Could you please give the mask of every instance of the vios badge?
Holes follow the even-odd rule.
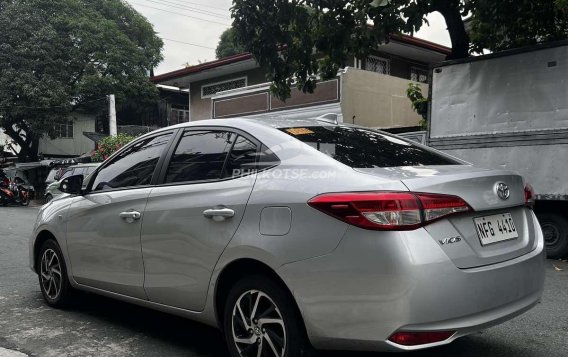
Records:
[[[510,191],[508,185],[502,182],[499,182],[495,184],[495,191],[498,197],[502,200],[507,200],[510,196]]]
[[[455,237],[444,238],[444,239],[439,240],[440,244],[443,245],[456,243],[461,241],[463,239],[459,236],[455,236]]]

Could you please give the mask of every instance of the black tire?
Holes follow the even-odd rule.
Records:
[[[552,213],[539,213],[537,217],[542,228],[545,240],[546,253],[548,258],[556,259],[568,256],[568,223],[566,218],[560,215]]]
[[[45,202],[48,203],[52,200],[53,200],[53,196],[51,194],[47,194],[45,197]]]
[[[228,295],[225,305],[224,316],[224,335],[231,356],[236,357],[256,356],[258,352],[258,347],[267,348],[268,356],[275,356],[268,340],[272,343],[281,354],[277,357],[288,357],[307,356],[311,351],[306,335],[302,319],[289,293],[279,285],[263,275],[257,275],[244,278],[235,284]],[[253,292],[264,294],[258,305],[258,311],[270,311],[269,307],[270,301],[277,307],[269,313],[255,315],[261,318],[257,321],[245,316],[251,311],[246,311],[247,301],[255,301],[259,295]],[[237,315],[236,305],[238,301],[245,302],[243,311],[246,322],[252,328],[246,331],[241,318],[237,317],[233,318],[233,310]],[[262,318],[278,319],[278,315],[282,317],[283,327],[278,324],[262,324]],[[256,339],[256,343],[244,344],[237,344],[234,335],[246,339]],[[283,332],[285,338],[279,338]],[[250,299],[246,301],[241,299]]]
[[[36,258],[36,264],[41,292],[47,304],[53,307],[59,308],[68,307],[72,299],[73,289],[70,285],[65,262],[59,246],[55,240],[49,239],[43,243]],[[52,261],[53,254],[55,257]],[[52,262],[51,266],[48,262]],[[57,269],[60,274],[57,274]],[[57,265],[55,260],[57,260]]]

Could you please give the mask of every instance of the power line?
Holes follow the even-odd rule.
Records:
[[[183,1],[183,3],[185,3],[193,5],[205,7],[219,10],[226,11],[227,9],[219,7],[209,5],[198,3],[186,1]]]
[[[182,41],[178,40],[171,39],[162,37],[163,40],[172,41],[170,42],[175,42],[192,46],[199,47],[207,49],[215,50],[215,48],[211,47],[209,47],[192,43]]]
[[[204,15],[223,19],[228,20],[229,18],[228,16],[217,13],[188,6],[171,1],[165,0],[145,0],[145,1],[153,3],[164,6],[178,8],[180,9],[187,10],[199,13]]]
[[[226,27],[230,27],[231,25],[226,23],[216,22],[218,21],[209,20],[184,14],[182,14],[178,12],[171,11],[146,5],[141,4],[133,2],[129,2],[132,4],[135,4],[139,6],[145,7],[157,10],[176,15],[203,21],[215,24],[222,25]]]

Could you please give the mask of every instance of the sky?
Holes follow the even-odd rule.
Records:
[[[231,0],[127,0],[127,2],[152,23],[156,32],[164,41],[163,53],[164,59],[154,71],[156,75],[183,68],[186,64],[195,65],[201,62],[215,60],[215,50],[222,32],[229,27],[231,23],[230,12]],[[429,26],[425,24],[415,36],[444,45],[449,46],[450,40],[443,17],[437,13],[428,15]]]

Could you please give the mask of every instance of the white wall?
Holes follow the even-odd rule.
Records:
[[[95,146],[94,142],[83,135],[83,132],[95,132],[95,119],[94,115],[78,114],[74,114],[73,117],[74,124],[73,131],[73,138],[65,138],[51,139],[47,136],[44,136],[39,143],[39,152],[48,157],[51,155],[78,156],[94,150]]]
[[[6,145],[7,142],[11,142],[12,141],[10,137],[4,133],[3,129],[0,128],[0,146],[4,146],[4,150],[6,151],[10,151],[10,150]],[[19,147],[18,145],[13,145],[18,151]]]

